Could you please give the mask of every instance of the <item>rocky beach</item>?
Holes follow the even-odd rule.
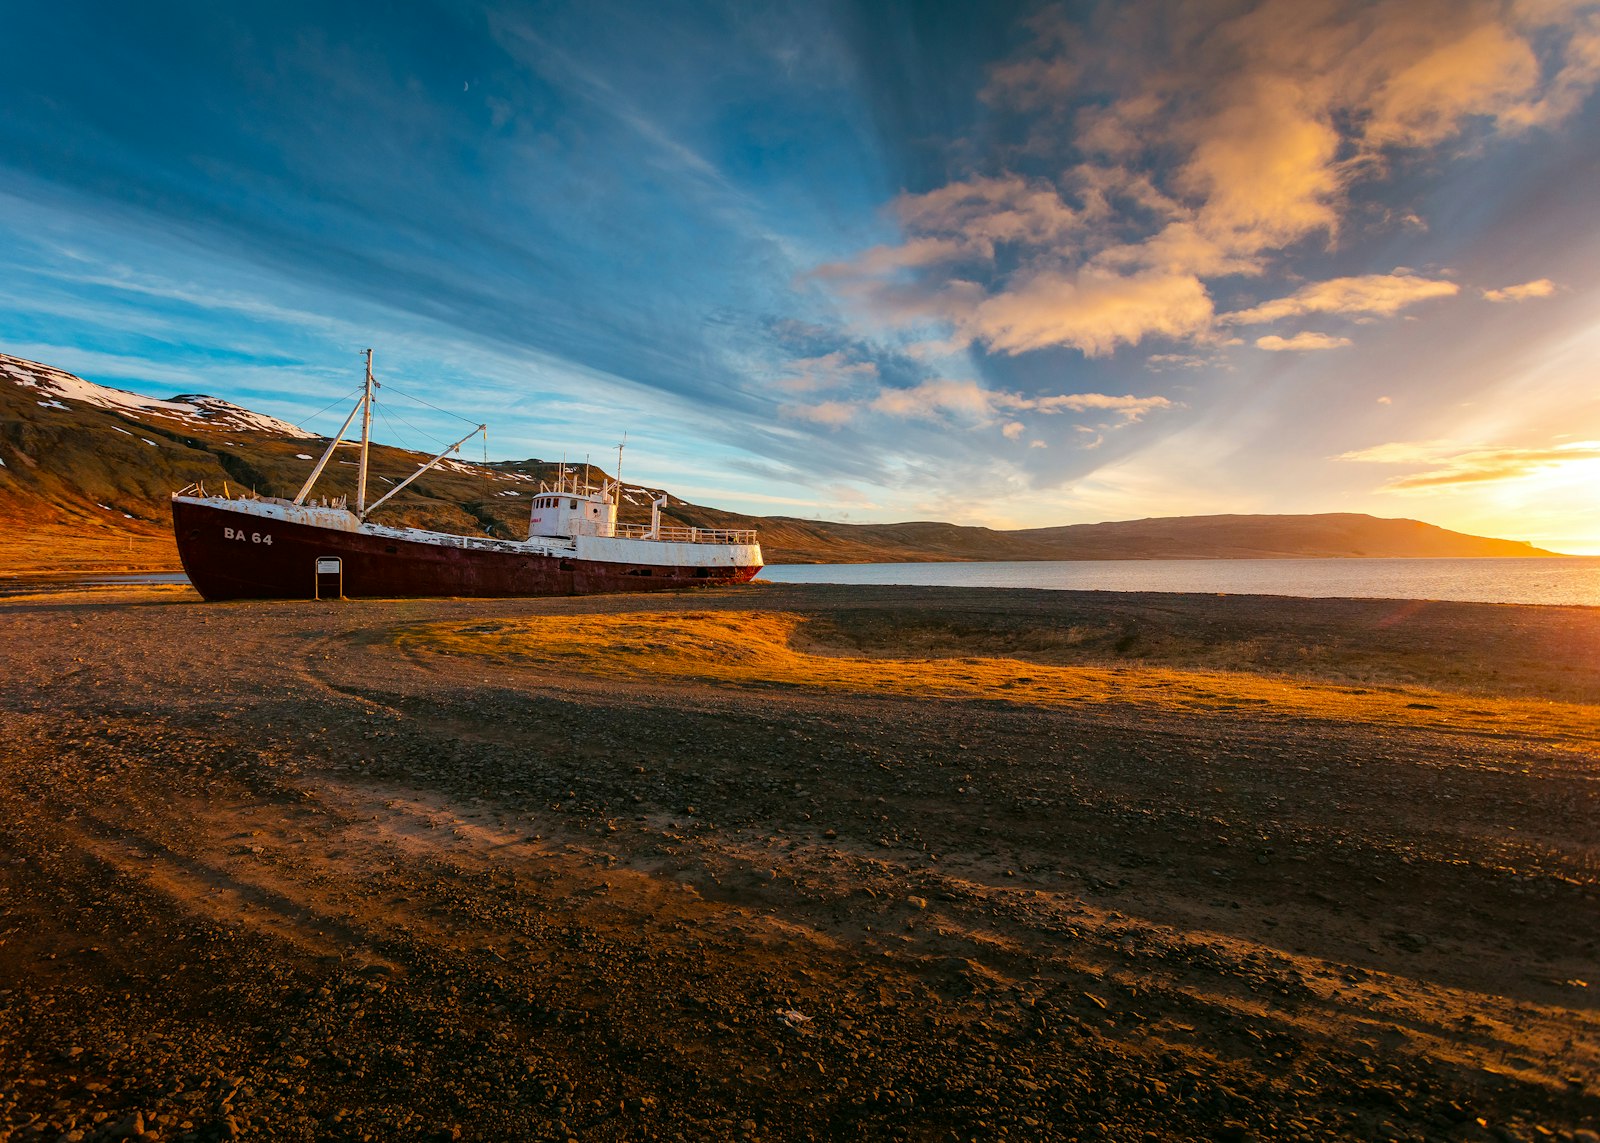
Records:
[[[1600,1126],[1600,610],[1467,604],[956,589],[758,585],[744,590],[580,599],[205,604],[181,586],[16,591],[0,600],[0,1138],[15,1140],[1446,1140],[1591,1142]]]

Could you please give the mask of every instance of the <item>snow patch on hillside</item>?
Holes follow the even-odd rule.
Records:
[[[182,420],[194,428],[257,431],[298,438],[309,438],[313,435],[283,420],[249,410],[218,398],[196,394],[178,395],[169,400],[160,400],[92,383],[52,367],[0,354],[0,376],[49,399],[37,402],[43,407],[67,409],[60,401],[74,401],[138,417],[151,415]]]

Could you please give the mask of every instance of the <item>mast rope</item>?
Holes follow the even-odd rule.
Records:
[[[400,443],[401,435],[395,427],[382,407],[375,405],[374,410],[376,414],[397,443],[396,447],[405,448],[410,448],[406,443]]]
[[[334,400],[316,412],[308,416],[299,422],[294,423],[295,428],[304,428],[307,423],[313,420],[337,405],[343,404],[359,394],[362,391],[358,388],[343,396]]]
[[[442,447],[446,442],[427,431],[420,428],[411,423],[397,412],[393,412],[393,416],[408,428],[414,432]],[[387,422],[387,416],[383,410],[383,406],[375,406],[375,407]]]
[[[385,387],[392,393],[413,401],[470,425],[475,424],[472,420],[430,403],[422,399],[398,390],[389,383],[385,383]]]

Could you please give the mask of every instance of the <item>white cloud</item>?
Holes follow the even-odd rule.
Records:
[[[987,389],[971,380],[931,379],[914,386],[882,389],[870,399],[828,401],[813,405],[788,404],[778,407],[781,416],[837,427],[866,412],[904,419],[937,420],[949,417],[971,424],[991,424],[1007,413],[1034,412],[1048,415],[1092,411],[1115,413],[1123,424],[1133,423],[1153,411],[1173,407],[1169,398],[1154,396],[1111,395],[1096,393],[1062,394],[1029,397],[1013,392]],[[1002,433],[1009,439],[1018,439],[1026,427],[1020,422],[1011,419],[1002,424]]]

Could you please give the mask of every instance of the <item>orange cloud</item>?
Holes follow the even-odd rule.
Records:
[[[1492,302],[1520,301],[1551,296],[1555,291],[1555,284],[1549,279],[1538,279],[1521,284],[1497,289],[1484,290],[1482,294],[1483,298]]]
[[[1060,248],[1084,227],[1083,216],[1064,201],[1056,187],[1047,181],[1008,176],[993,178],[978,178],[955,182],[925,194],[901,196],[894,207],[910,231],[941,235],[990,250],[997,244],[1019,243]]]
[[[1579,461],[1600,459],[1600,441],[1582,441],[1541,448],[1489,447],[1463,447],[1452,442],[1395,442],[1345,453],[1333,458],[1338,460],[1385,464],[1423,466],[1426,470],[1390,479],[1381,488],[1388,491],[1422,491],[1442,487],[1514,480],[1532,476]]]
[[[1200,203],[1196,216],[1197,229],[1231,252],[1248,254],[1279,248],[1315,231],[1334,231],[1338,221],[1337,202],[1344,181],[1335,163],[1341,140],[1325,109],[1305,99],[1293,75],[1260,75],[1241,86],[1237,100],[1196,127],[1191,158],[1178,174],[1178,186]]]
[[[1373,146],[1395,145],[1418,146],[1440,142],[1455,134],[1462,119],[1473,114],[1520,120],[1528,118],[1527,99],[1539,82],[1540,68],[1531,46],[1514,27],[1499,23],[1484,12],[1479,22],[1456,37],[1427,44],[1415,59],[1382,78],[1371,95],[1371,115],[1363,131],[1364,141]]]
[[[1071,274],[1040,272],[987,299],[957,319],[957,326],[994,349],[1011,354],[1057,345],[1074,347],[1090,357],[1108,355],[1120,344],[1134,345],[1151,335],[1179,338],[1195,335],[1210,326],[1213,304],[1197,277],[1154,270],[1127,276],[1089,266]]]
[[[1114,396],[1095,393],[1061,395],[1027,399],[1008,394],[996,394],[996,402],[1006,408],[1030,409],[1048,413],[1059,412],[1063,410],[1082,411],[1101,410],[1118,412],[1127,421],[1137,421],[1150,411],[1172,407],[1173,402],[1163,397]]]
[[[1269,351],[1309,351],[1333,349],[1347,347],[1353,344],[1349,338],[1332,336],[1318,332],[1304,331],[1287,338],[1274,335],[1269,335],[1258,338],[1254,343],[1258,348]]]
[[[1000,171],[895,200],[905,239],[816,272],[889,323],[942,323],[959,337],[1011,355],[1060,346],[1098,357],[1152,338],[1215,345],[1217,319],[1206,282],[1224,275],[1261,274],[1299,242],[1340,233],[1352,184],[1383,175],[1396,149],[1438,146],[1458,136],[1469,120],[1506,134],[1569,117],[1600,81],[1600,5],[1569,0],[1262,0],[1245,6],[1129,0],[1088,32],[1046,15],[1033,21],[1034,43],[994,70],[982,98],[997,110],[1024,116],[1032,129],[1021,150],[1065,172],[1053,182]],[[1323,282],[1220,319],[1230,325],[1312,313],[1389,316],[1418,301],[1458,294],[1457,284],[1399,272]],[[1511,287],[1491,299],[1516,301]]]
[[[1402,308],[1428,299],[1455,296],[1461,288],[1455,283],[1397,271],[1393,274],[1346,277],[1310,284],[1290,296],[1272,300],[1246,310],[1221,315],[1219,320],[1227,324],[1261,324],[1287,317],[1316,313],[1391,316]]]

